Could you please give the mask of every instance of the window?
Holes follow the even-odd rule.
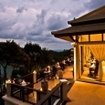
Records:
[[[90,37],[90,41],[102,41],[102,34],[91,34]]]

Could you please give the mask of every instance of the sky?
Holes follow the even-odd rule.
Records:
[[[69,26],[67,22],[68,21],[74,19],[74,17],[77,18],[105,4],[105,0],[0,0],[0,41],[13,40],[22,47],[24,47],[25,44],[30,42],[41,46],[41,48],[46,48],[50,50],[60,50],[69,49],[73,47],[70,42],[59,39],[51,35],[51,31],[57,30],[65,28]]]

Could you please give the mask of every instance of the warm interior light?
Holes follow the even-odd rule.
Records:
[[[11,83],[11,80],[9,78],[7,81],[6,79],[6,84],[7,84]]]
[[[72,43],[70,44],[74,46],[78,44],[76,42],[72,42]]]
[[[56,76],[57,79],[59,79],[59,76]]]
[[[76,36],[73,36],[73,39],[76,40]]]
[[[47,89],[50,91],[51,91],[51,88]]]
[[[40,88],[40,91],[42,91],[42,88]]]
[[[24,79],[21,84],[23,85],[21,86],[26,86],[26,83]]]
[[[6,83],[5,86],[7,89],[7,84],[10,84],[11,82],[11,80],[9,79],[4,82]]]
[[[61,82],[67,82],[67,80],[65,79],[60,79]]]
[[[71,42],[71,45],[74,45],[75,43],[76,42]]]
[[[34,69],[33,73],[36,74],[36,71]]]

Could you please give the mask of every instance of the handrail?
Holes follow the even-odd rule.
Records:
[[[28,77],[29,78],[33,78],[33,73],[32,73],[25,75],[19,78],[22,79],[26,79],[26,81]],[[41,81],[39,80],[44,79],[40,76],[39,75],[40,72],[38,72],[37,71],[36,76],[37,81]],[[30,79],[28,79],[28,80],[29,80]],[[33,80],[34,79],[32,79],[32,80]]]
[[[16,86],[21,88],[24,88],[24,89],[29,89],[29,90],[41,92],[40,93],[47,93],[45,91],[41,91],[37,89],[35,89],[31,87],[28,87],[28,85],[27,86],[23,86],[19,84],[14,84],[14,83],[11,83],[11,85]],[[35,84],[35,83],[32,83],[32,84]],[[37,83],[37,82],[36,82]],[[30,84],[29,85],[30,85]]]
[[[34,104],[36,103],[31,101],[30,102],[27,98],[26,100],[24,96],[26,95],[26,97],[28,93],[26,93],[25,94],[25,90],[28,92],[28,91],[32,92],[36,91],[35,92],[42,94],[46,94],[46,92],[35,89],[31,88],[33,87],[24,86],[17,84],[11,84],[11,97],[17,98],[18,99],[24,102],[27,102],[33,105]],[[16,88],[18,89],[14,91],[14,88]],[[18,94],[19,93],[21,94],[17,96],[16,94]]]
[[[19,78],[24,78],[28,76],[34,74],[32,73],[25,75]]]
[[[62,83],[61,81],[60,83],[55,86],[51,91],[42,91],[35,89],[32,88],[27,86],[23,86],[18,84],[15,84],[11,83],[11,96],[21,100],[24,101],[28,102],[35,105],[41,105],[48,100],[50,104],[51,105],[51,101],[52,103],[51,98],[52,97],[54,97],[62,99],[62,93],[60,92],[61,93],[60,96],[56,96],[54,93],[58,90],[57,89],[61,88],[60,90],[62,90]],[[24,96],[24,91],[22,90],[26,89],[30,91],[34,91],[32,92],[36,91],[37,92],[39,96],[38,95],[37,98],[39,97],[39,99],[37,101],[37,103],[34,103],[30,101],[25,99]],[[12,86],[16,86],[16,88],[20,91],[15,92],[14,90],[13,92]],[[14,95],[18,93],[19,92],[20,92],[20,96],[18,97],[17,97]],[[40,94],[43,94],[44,96],[42,99],[40,96]]]
[[[45,95],[42,99],[38,101],[35,105],[41,105],[49,99],[59,87],[62,87],[62,82],[61,82],[53,89],[51,90],[53,91],[47,92],[49,93]],[[62,96],[61,97],[62,99]]]

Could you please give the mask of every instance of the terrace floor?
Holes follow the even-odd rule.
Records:
[[[67,95],[69,99],[70,97],[71,101],[72,102],[69,102],[65,105],[105,105],[105,86],[103,85],[88,83],[84,82],[76,81],[69,92],[68,93]]]
[[[75,81],[74,85],[72,87],[69,91],[67,95],[67,97],[72,101],[65,104],[67,105],[105,105],[105,85],[99,84],[90,83],[79,81]],[[73,78],[73,71],[72,73],[73,68],[72,66],[68,66],[64,71],[63,74],[63,78]],[[50,90],[54,87],[59,83],[59,79],[55,79],[53,80],[49,80],[48,83],[49,85],[48,90]],[[41,90],[41,82],[39,82],[35,84],[34,87],[34,88],[39,90],[40,88]],[[36,98],[32,96],[30,98],[31,102],[33,100],[35,103]],[[36,96],[36,93],[34,93],[34,96]]]
[[[98,84],[90,83],[79,81],[75,81],[74,85],[72,87],[69,91],[67,95],[68,97],[71,101],[72,102],[69,102],[65,105],[105,105],[105,85],[102,81],[103,85],[102,84]],[[73,77],[71,70],[72,72],[72,67],[69,67],[65,69],[64,77],[68,78],[69,77],[70,79],[70,75],[72,79],[72,75]],[[81,81],[83,78],[86,79],[90,80],[92,79],[84,75],[85,76],[80,77],[82,78]],[[96,80],[91,80],[93,81],[94,81]]]
[[[68,68],[67,66],[63,73],[63,78],[67,79],[65,78],[69,79],[67,78],[73,78],[73,71],[72,73],[73,69],[72,66],[68,66]],[[59,79],[50,79],[52,80],[48,80],[48,91],[52,90],[60,81]],[[28,96],[30,97],[28,97],[31,102],[36,102],[37,98],[36,92],[33,93]],[[42,91],[41,85],[41,81],[39,81],[39,82],[34,84],[33,88],[38,90]]]

